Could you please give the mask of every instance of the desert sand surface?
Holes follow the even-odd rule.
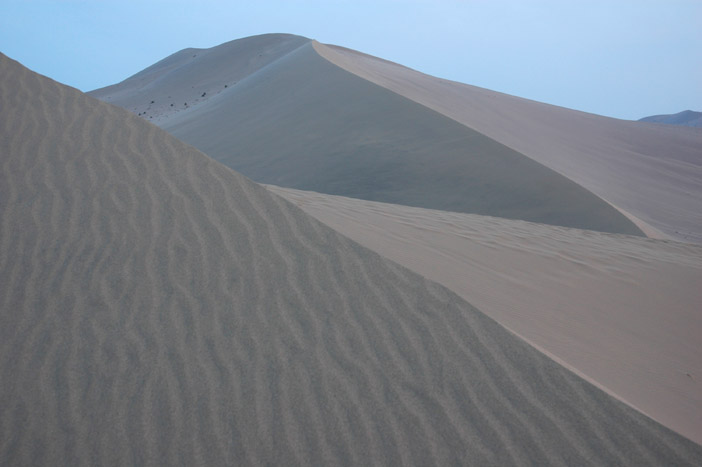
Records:
[[[269,186],[270,191],[283,196],[326,224],[357,242],[422,275],[447,287],[520,336],[618,397],[674,430],[702,444],[702,315],[699,307],[702,302],[702,246],[580,230],[474,215],[421,209]]]
[[[4,465],[344,465],[559,464],[700,465],[702,447],[625,405],[537,351],[447,289],[385,259],[328,228],[289,203],[132,114],[45,78],[0,54],[0,459]]]
[[[648,236],[667,237],[689,242],[702,243],[702,133],[697,129],[614,119],[545,104],[427,75],[394,63],[341,47],[324,45],[314,42],[315,50],[327,59],[348,71],[432,109],[517,151],[567,177],[626,213]]]
[[[192,56],[189,48],[170,57],[148,69],[115,86],[93,91],[91,95],[139,114],[226,165],[259,182],[378,201],[445,210],[474,213],[611,232],[643,235],[641,229],[614,207],[571,180],[499,142],[452,119],[345,70],[319,55],[314,42],[301,37],[296,41],[285,35],[267,35],[225,43]],[[184,93],[205,94],[204,101],[178,112],[182,99],[166,99]],[[257,68],[239,66],[263,54],[272,58]],[[140,106],[154,106],[145,116]],[[234,73],[245,77],[232,84]],[[208,86],[198,84],[207,78]]]

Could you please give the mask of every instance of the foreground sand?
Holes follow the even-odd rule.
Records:
[[[495,218],[406,207],[269,186],[270,190],[285,197],[331,227],[388,258],[449,288],[510,329],[624,400],[671,428],[700,443],[702,439],[702,316],[699,309],[702,302],[702,246],[563,228]]]
[[[37,75],[0,54],[0,454],[1,465],[448,465],[564,464],[700,465],[702,448],[625,405],[545,357],[448,290],[386,260],[331,230],[290,204],[133,115]]]

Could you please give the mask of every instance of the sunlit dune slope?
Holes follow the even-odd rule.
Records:
[[[348,49],[315,43],[314,48],[324,57],[346,70],[446,116],[552,169],[614,205],[636,223],[648,236],[670,238],[702,244],[702,133],[698,129],[619,120],[545,104],[423,74],[394,63]]]

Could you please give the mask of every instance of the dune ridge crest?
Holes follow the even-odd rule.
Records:
[[[659,236],[658,232],[678,241],[702,243],[702,132],[693,128],[675,127],[614,119],[529,100],[465,84],[437,78],[373,56],[338,46],[323,44],[315,41],[311,44],[321,56],[345,70],[427,107],[489,137],[561,174],[626,213],[650,235]]]

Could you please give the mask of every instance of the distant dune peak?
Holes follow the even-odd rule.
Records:
[[[281,33],[279,34],[264,34],[231,41],[207,49],[189,48],[175,53],[119,83],[90,92],[93,96],[107,102],[114,103],[153,123],[160,124],[171,118],[188,112],[204,104],[213,102],[225,92],[231,89],[248,76],[298,47],[310,41],[305,37]]]
[[[702,112],[699,112],[690,110],[686,110],[675,114],[670,114],[656,115],[642,118],[638,121],[646,122],[657,123],[695,127],[702,127]]]

